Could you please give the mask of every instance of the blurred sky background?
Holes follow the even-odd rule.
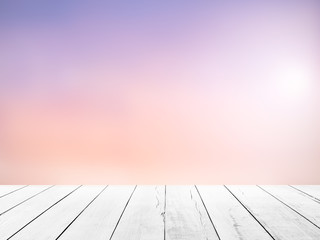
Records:
[[[183,184],[192,183],[215,184],[248,184],[265,183],[274,184],[301,183],[320,184],[320,83],[319,78],[320,2],[316,0],[235,0],[220,1],[172,0],[93,0],[33,0],[29,1],[1,0],[0,5],[0,184],[31,184],[112,183],[125,184],[140,183]]]

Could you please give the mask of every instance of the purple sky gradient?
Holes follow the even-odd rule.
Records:
[[[320,5],[316,0],[244,1],[189,1],[183,0],[139,1],[12,1],[2,0],[0,7],[0,183],[101,183],[218,183],[320,183],[317,169],[320,169],[320,106],[319,57]]]

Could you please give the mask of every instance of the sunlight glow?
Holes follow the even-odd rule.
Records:
[[[292,65],[290,66],[283,67],[277,71],[277,77],[273,78],[276,80],[275,85],[276,90],[280,96],[287,100],[294,101],[300,101],[308,99],[310,97],[313,86],[313,80],[312,71],[308,67],[301,65]]]

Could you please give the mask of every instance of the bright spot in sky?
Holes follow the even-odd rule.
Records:
[[[284,100],[295,101],[300,101],[308,99],[310,97],[313,86],[313,82],[312,70],[305,66],[299,65],[290,65],[292,66],[287,66],[280,68],[276,73],[276,77],[273,79],[276,81],[274,86],[276,91]]]

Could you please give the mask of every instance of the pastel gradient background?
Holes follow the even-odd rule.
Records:
[[[36,1],[0,0],[0,184],[89,183],[141,183],[184,184],[191,183],[214,184],[254,184],[258,183],[281,184],[320,184],[320,83],[319,79],[320,13],[320,2],[316,0],[229,0],[225,1],[167,0],[108,0],[104,1],[74,0],[42,0]]]

